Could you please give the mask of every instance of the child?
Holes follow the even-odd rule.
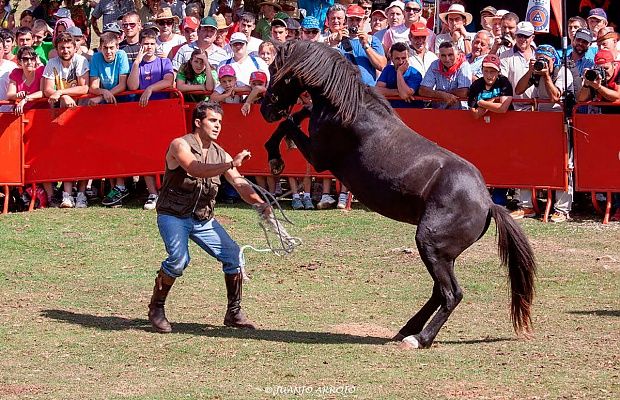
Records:
[[[216,77],[213,76],[215,72],[209,64],[207,53],[201,49],[195,49],[192,53],[189,61],[183,64],[179,69],[176,80],[178,90],[182,92],[211,91],[214,89]],[[183,96],[187,102],[199,102],[206,99],[204,95],[191,94],[187,94]]]
[[[260,58],[264,60],[267,65],[271,65],[271,64],[274,60],[275,59],[276,51],[274,44],[268,41],[266,41],[260,44],[258,53]]]
[[[250,83],[251,91],[249,95],[247,96],[241,109],[241,113],[246,117],[249,113],[251,108],[250,104],[257,102],[262,95],[266,92],[267,80],[267,76],[264,72],[260,71],[254,71],[250,76]]]
[[[245,85],[237,80],[235,71],[233,67],[229,65],[224,65],[219,68],[218,75],[220,81],[220,85],[216,86],[210,99],[217,102],[232,103],[242,103],[242,97],[236,93],[250,91],[250,87]]]

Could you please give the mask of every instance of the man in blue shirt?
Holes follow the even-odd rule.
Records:
[[[130,71],[127,54],[123,51],[119,49],[119,39],[117,35],[111,32],[101,34],[100,41],[99,51],[93,55],[90,64],[90,76],[89,93],[96,96],[89,99],[89,104],[94,105],[102,102],[109,103],[116,103],[115,95],[126,90],[126,84],[128,75]]]
[[[377,81],[376,86],[377,91],[385,96],[398,96],[403,100],[389,100],[393,108],[419,108],[423,107],[423,103],[419,101],[412,101],[419,87],[422,80],[422,74],[408,64],[408,58],[409,56],[408,47],[405,43],[397,42],[390,49],[390,56],[393,64],[387,65],[383,70]]]

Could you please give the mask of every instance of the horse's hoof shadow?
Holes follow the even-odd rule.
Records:
[[[270,158],[269,163],[271,174],[276,176],[281,174],[283,172],[285,165],[284,161],[280,158],[274,158],[276,159],[271,159]]]

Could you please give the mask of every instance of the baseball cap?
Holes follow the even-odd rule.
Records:
[[[59,8],[54,15],[55,16],[59,18],[67,18],[71,19],[71,13],[69,9],[65,8]]]
[[[265,72],[256,70],[258,71],[256,71],[252,72],[250,76],[250,82],[259,81],[260,81],[264,84],[268,83],[267,82],[267,76]]]
[[[181,24],[182,29],[183,28],[188,27],[192,29],[193,30],[197,29],[200,25],[200,21],[195,17],[191,16],[186,16],[183,20]]]
[[[607,15],[604,9],[600,8],[594,8],[589,11],[589,13],[588,18],[592,18],[601,19],[607,21]]]
[[[377,10],[372,11],[371,16],[374,16],[372,15],[379,13],[377,14],[381,14],[384,18],[388,18],[387,17],[386,12],[380,9],[375,9]]]
[[[301,25],[300,24],[296,19],[292,18],[288,18],[285,22],[286,22],[286,28],[289,29],[293,30],[297,30],[301,29]]]
[[[402,1],[396,0],[390,3],[388,7],[386,7],[385,11],[386,11],[393,7],[397,7],[404,11],[405,5]]]
[[[499,71],[501,70],[500,65],[500,59],[497,55],[493,54],[487,54],[483,60],[482,65],[484,67],[488,67],[493,68]]]
[[[484,7],[480,12],[480,14],[489,13],[493,15],[494,15],[497,13],[497,9],[495,7],[491,6],[486,6],[488,7]]]
[[[112,22],[104,25],[102,31],[103,33],[108,32],[112,32],[120,35],[121,33],[122,35],[122,31],[120,27],[117,22]]]
[[[428,36],[428,30],[426,26],[427,25],[422,22],[416,22],[411,25],[410,30],[410,34],[415,37],[418,36]]]
[[[226,64],[226,65],[221,66],[218,71],[218,77],[221,78],[227,76],[229,76],[236,77],[236,73],[234,69],[231,65]]]
[[[516,35],[532,36],[534,34],[535,30],[533,26],[530,22],[526,21],[522,21],[517,24]]]
[[[575,33],[574,38],[577,39],[581,39],[586,41],[590,44],[594,39],[591,31],[585,28],[579,28]]]
[[[144,23],[142,27],[143,27],[143,30],[150,29],[154,30],[158,32],[160,31],[159,27],[158,26],[155,22],[151,21],[147,21],[149,22]]]
[[[346,11],[346,17],[363,18],[365,17],[365,11],[361,6],[357,5],[354,4],[349,6]]]
[[[240,32],[236,32],[232,34],[229,42],[231,45],[235,43],[243,43],[247,44],[247,39],[246,35]]]
[[[602,49],[597,52],[595,56],[594,61],[596,65],[600,65],[615,61],[613,54],[608,50],[607,50]]]
[[[209,16],[210,17],[205,17],[201,19],[200,24],[201,27],[212,27],[216,29],[217,29],[217,22],[213,17]]]
[[[284,19],[278,18],[274,18],[271,23],[271,27],[278,26],[285,27],[286,29],[287,25],[286,20]]]
[[[308,16],[302,20],[301,24],[301,28],[304,29],[319,29],[320,31],[320,26],[319,21],[316,17],[312,16]]]
[[[82,37],[83,35],[83,33],[79,27],[75,26],[69,28],[65,31],[67,32],[73,36],[76,37]]]

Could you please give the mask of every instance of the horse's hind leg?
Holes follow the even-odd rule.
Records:
[[[398,333],[393,339],[399,341],[408,336],[420,333],[429,319],[437,310],[441,304],[441,298],[439,284],[435,281],[431,297],[417,313],[400,329]]]

